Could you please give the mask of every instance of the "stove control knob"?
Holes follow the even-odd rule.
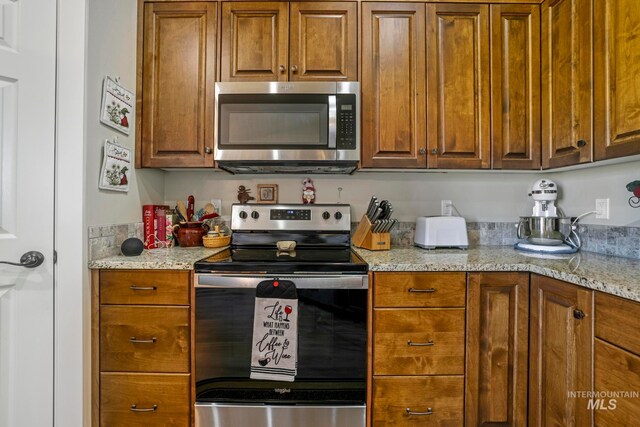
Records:
[[[334,218],[337,220],[340,220],[342,217],[343,216],[341,212],[340,213],[339,211],[334,214]]]
[[[239,216],[242,219],[246,219],[248,215],[247,216],[247,212],[243,210],[244,211],[240,211]]]
[[[329,212],[328,211],[324,211],[322,214],[322,218],[325,220],[328,220],[330,217],[331,216]]]
[[[252,212],[251,213],[251,217],[254,219],[258,219],[260,215],[259,216],[259,212],[255,211],[254,211]]]

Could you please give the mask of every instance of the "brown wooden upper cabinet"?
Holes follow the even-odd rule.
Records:
[[[362,80],[361,84],[362,114],[362,167],[426,168],[425,55],[425,4],[405,3],[362,3]]]
[[[468,4],[426,4],[427,18],[427,143],[428,168],[489,168],[491,163],[490,94],[489,19],[489,6]]]
[[[363,2],[362,43],[362,167],[367,168],[488,168],[492,166],[492,138],[493,142],[493,168],[536,169],[540,167],[540,134],[539,5],[428,4]]]
[[[334,80],[357,81],[357,2],[223,2],[222,6],[220,76],[220,81],[254,81]]]
[[[200,167],[213,166],[213,102],[216,62],[216,38],[217,6],[216,2],[164,2],[160,3],[141,3],[139,16],[136,139],[136,167]]]
[[[592,48],[591,37],[592,23],[591,16],[593,0],[546,0],[542,5],[541,13],[542,17],[542,159],[543,168],[552,168],[588,162],[592,161],[592,119],[591,86]]]
[[[492,168],[497,169],[539,169],[541,152],[540,143],[540,13],[539,5],[505,5],[491,4],[491,47],[492,137]]]
[[[599,160],[636,154],[640,154],[640,5],[637,0],[596,0],[594,4],[594,113],[595,160]]]

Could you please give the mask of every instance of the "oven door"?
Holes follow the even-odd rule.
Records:
[[[367,288],[366,276],[351,277],[350,286],[340,282],[341,276],[335,276],[336,286],[331,286],[331,276],[315,277],[305,279],[286,277],[296,283],[298,294],[298,372],[294,382],[267,381],[250,379],[255,287],[259,282],[273,277],[224,276],[198,275],[196,288],[195,361],[196,396],[196,426],[221,427],[242,425],[243,417],[251,417],[248,425],[256,426],[364,426],[365,416],[367,362]]]

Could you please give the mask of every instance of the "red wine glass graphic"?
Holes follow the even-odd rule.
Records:
[[[289,321],[288,317],[292,312],[292,306],[288,305],[286,305],[284,309],[286,316],[284,320],[285,321]]]

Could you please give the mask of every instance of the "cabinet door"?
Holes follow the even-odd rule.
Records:
[[[362,48],[362,167],[426,168],[425,104],[425,19],[424,4],[406,3],[362,3]]]
[[[538,5],[491,5],[491,64],[492,118],[493,169],[539,169],[541,148],[540,121],[540,16]]]
[[[594,2],[594,104],[596,121],[594,121],[595,155],[596,160],[640,154],[640,24],[640,3],[636,0],[599,0]]]
[[[560,426],[570,425],[578,427],[593,425],[593,411],[588,408],[588,399],[572,396],[571,392],[589,391],[593,389],[593,292],[589,290],[554,279],[536,275],[532,275],[531,281],[529,407],[529,427],[538,427],[555,425]]]
[[[137,147],[142,167],[196,167],[213,166],[213,104],[215,75],[217,4],[209,2],[190,2],[168,3],[144,3],[142,78],[139,82],[138,97],[142,99],[140,112],[142,116]]]
[[[290,6],[291,19],[290,28],[290,80],[334,80],[357,81],[357,2],[292,2]]]
[[[591,123],[592,118],[591,97],[591,26],[591,18],[592,0],[547,0],[542,5],[542,162],[543,168],[558,167],[588,162],[592,160],[592,144]]]
[[[527,415],[529,283],[529,273],[469,273],[467,297],[467,328],[465,422],[469,427],[484,425],[517,426],[526,425]]]
[[[489,51],[489,16],[488,5],[450,4],[427,4],[427,114],[428,168],[490,168],[490,111],[489,72],[490,68]]]
[[[287,81],[288,47],[288,2],[224,2],[222,6],[221,41],[221,81]]]

